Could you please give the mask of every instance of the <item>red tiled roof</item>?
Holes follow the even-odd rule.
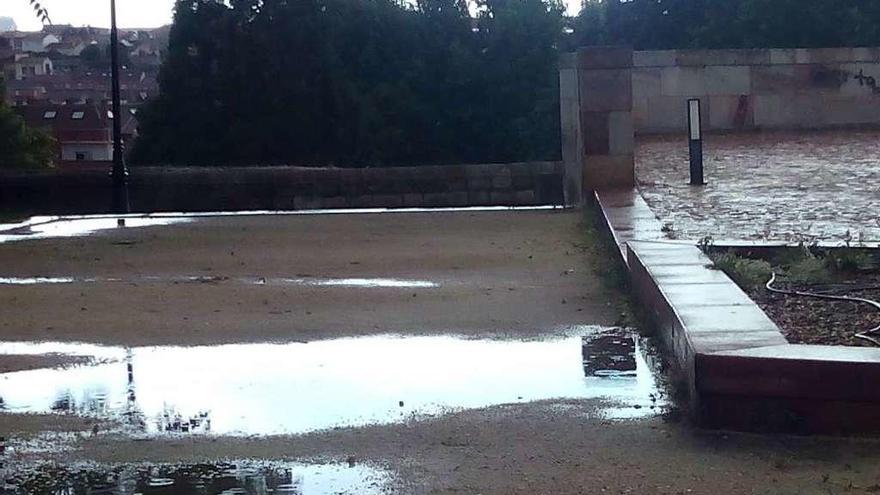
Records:
[[[111,122],[106,113],[101,106],[93,104],[73,105],[36,104],[23,106],[15,108],[29,126],[37,128],[50,128],[54,136],[61,142],[96,142],[105,143],[111,141]]]

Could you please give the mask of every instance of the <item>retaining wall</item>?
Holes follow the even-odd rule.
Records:
[[[663,240],[660,224],[635,189],[617,191],[596,191],[595,196],[605,224],[620,247],[621,256],[629,271],[633,290],[642,307],[651,319],[687,385],[691,415],[699,425],[708,427],[755,431],[781,431],[799,433],[859,434],[880,432],[880,426],[875,419],[880,412],[880,391],[876,386],[880,377],[880,349],[875,348],[789,344],[776,324],[723,272],[713,268],[711,260],[692,242]]]
[[[685,131],[687,125],[685,107],[687,98],[701,97],[704,114],[704,129],[712,131],[767,129],[790,129],[880,125],[880,48],[828,48],[820,49],[692,50],[652,51],[635,52],[633,56],[633,116],[636,133],[660,133]]]
[[[563,168],[561,162],[530,162],[524,163],[345,169],[285,167],[224,168],[135,168],[131,170],[129,189],[132,212],[247,210],[281,210],[343,208],[561,205],[563,201],[562,186]],[[0,172],[0,208],[39,214],[102,213],[111,211],[111,181],[106,171],[96,170],[69,171]]]

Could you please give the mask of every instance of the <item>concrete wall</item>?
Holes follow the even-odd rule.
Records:
[[[561,162],[531,162],[526,163],[351,169],[329,169],[286,167],[222,168],[133,168],[130,177],[130,200],[133,212],[178,211],[265,210],[384,207],[505,206],[560,205],[563,201],[562,185],[563,167]],[[111,210],[110,180],[106,169],[76,171],[0,172],[0,208],[38,214],[104,213]]]
[[[766,129],[822,128],[880,124],[880,48],[835,48],[831,49],[796,49],[644,51],[634,53],[632,78],[633,92],[633,114],[636,133],[659,133],[684,131],[687,126],[685,107],[687,98],[698,97],[703,101],[704,129],[711,131]]]
[[[583,203],[584,191],[620,187],[632,187],[634,180],[632,101],[632,77],[633,50],[628,47],[586,47],[572,53],[563,54],[560,59],[560,112],[562,135],[562,154],[565,167],[565,197],[567,205],[575,206]]]

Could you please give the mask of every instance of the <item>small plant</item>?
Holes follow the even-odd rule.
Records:
[[[833,277],[825,260],[812,256],[806,256],[789,265],[786,271],[786,278],[791,281],[806,283],[824,283],[829,281]]]
[[[865,252],[854,249],[848,248],[829,250],[825,259],[827,266],[836,271],[846,273],[852,273],[861,271],[866,269],[872,265],[873,261],[871,256]]]
[[[747,289],[753,289],[761,287],[769,280],[774,270],[768,261],[751,259],[738,256],[732,251],[728,251],[712,258],[716,268],[722,270],[736,282],[740,286]]]
[[[697,245],[699,249],[705,253],[708,253],[710,249],[714,246],[714,238],[710,235],[702,237],[698,242]]]

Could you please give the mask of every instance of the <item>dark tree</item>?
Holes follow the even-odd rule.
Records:
[[[54,139],[48,134],[40,130],[27,127],[23,119],[0,98],[0,169],[9,168],[37,168],[51,166],[56,155],[56,144]],[[0,94],[5,94],[4,82],[0,76]]]

